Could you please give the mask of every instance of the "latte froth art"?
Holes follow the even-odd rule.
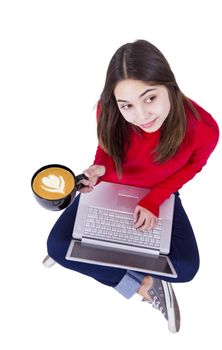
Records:
[[[63,198],[70,194],[73,189],[74,189],[75,185],[75,180],[73,174],[67,170],[63,168],[57,167],[50,167],[45,169],[38,173],[34,179],[33,184],[33,189],[37,195],[43,198],[52,200],[57,199]]]

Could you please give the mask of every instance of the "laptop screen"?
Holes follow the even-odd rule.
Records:
[[[66,258],[69,260],[79,261],[93,264],[123,268],[144,272],[173,277],[177,277],[176,273],[169,259],[165,256],[158,255],[156,256],[146,255],[139,253],[129,252],[118,250],[114,250],[110,248],[104,247],[90,246],[77,242],[73,240],[68,250]]]

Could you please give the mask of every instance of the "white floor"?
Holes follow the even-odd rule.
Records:
[[[221,259],[221,230],[218,223],[221,216],[221,206],[218,201],[221,197],[221,142],[217,148],[205,169],[180,191],[182,200],[195,230],[201,257],[201,268],[195,279],[191,283],[174,285],[180,306],[182,318],[181,331],[175,335],[169,334],[165,319],[149,305],[141,302],[138,295],[127,301],[111,288],[106,287],[89,278],[56,265],[46,270],[41,262],[46,253],[46,240],[49,232],[61,213],[46,211],[38,205],[31,193],[30,182],[32,174],[42,165],[56,162],[69,166],[78,174],[92,163],[96,147],[96,127],[94,105],[98,99],[104,83],[106,69],[111,56],[118,47],[126,42],[141,38],[149,40],[159,47],[168,59],[183,91],[212,113],[220,125],[222,115],[220,90],[222,56],[218,48],[220,28],[219,5],[217,1],[184,1],[183,7],[179,1],[113,1],[108,4],[97,0],[80,3],[69,1],[9,1],[0,3],[1,61],[0,67],[1,73],[1,135],[0,139],[1,159],[1,229],[0,262],[1,266],[0,311],[1,330],[0,347],[5,350],[18,349],[67,349],[72,348],[85,349],[142,348],[147,349],[151,347],[183,350],[198,347],[200,342],[208,347],[220,343],[221,326],[217,319],[221,315],[220,289]]]

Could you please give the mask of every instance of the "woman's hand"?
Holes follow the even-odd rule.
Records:
[[[94,188],[94,187],[97,182],[99,177],[104,175],[106,170],[104,166],[96,165],[94,165],[83,171],[83,173],[88,177],[88,181],[84,179],[79,182],[86,186],[84,187],[82,187],[79,191],[79,192],[84,193],[91,192]]]
[[[151,230],[157,223],[158,218],[148,210],[138,205],[137,205],[134,211],[133,217],[134,221],[134,228],[142,230]]]

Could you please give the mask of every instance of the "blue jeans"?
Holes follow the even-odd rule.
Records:
[[[75,200],[61,215],[50,232],[47,243],[48,252],[49,256],[62,266],[91,277],[104,284],[113,287],[119,292],[127,298],[131,297],[137,290],[146,274],[133,271],[128,271],[124,269],[97,265],[66,260],[65,258],[72,236],[72,232],[79,200],[79,195]],[[177,278],[164,277],[152,275],[151,276],[170,282],[187,282],[193,279],[199,268],[199,256],[198,249],[193,230],[181,202],[178,191],[175,195],[175,201],[173,222],[170,257],[178,276]]]

